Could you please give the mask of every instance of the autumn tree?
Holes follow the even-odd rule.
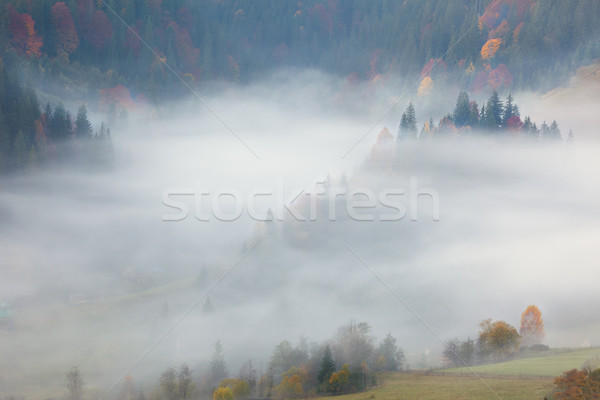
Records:
[[[217,387],[213,393],[213,400],[234,400],[234,397],[232,392],[230,388],[228,387]]]
[[[248,398],[250,395],[250,387],[247,381],[242,379],[232,378],[222,380],[219,384],[219,387],[224,388],[230,388],[235,400],[242,400]]]
[[[35,29],[35,22],[29,14],[25,13],[20,14],[15,10],[13,6],[9,4],[7,8],[9,16],[9,24],[8,28],[11,38],[10,42],[13,48],[20,54],[29,57],[40,57],[41,53],[40,50],[43,44],[42,38],[37,33]]]
[[[56,50],[59,55],[67,55],[73,53],[79,45],[79,38],[70,9],[66,6],[65,2],[59,1],[52,6],[50,11],[52,24],[56,37]]]
[[[521,316],[520,334],[522,338],[522,342],[523,346],[528,347],[542,343],[545,336],[544,328],[544,324],[541,313],[538,307],[534,305],[529,305]]]
[[[300,342],[295,348],[289,341],[285,340],[281,342],[276,346],[270,359],[269,366],[272,370],[276,378],[283,376],[283,373],[293,366],[296,365],[306,364],[308,360],[308,352],[302,338]]]
[[[300,398],[305,397],[305,392],[303,386],[307,376],[306,369],[303,365],[299,367],[291,367],[288,371],[283,374],[283,378],[281,382],[275,390],[278,398],[286,399],[291,398]]]
[[[102,52],[110,41],[112,37],[113,33],[112,25],[106,14],[101,10],[97,10],[94,14],[92,18],[91,23],[89,34],[89,40],[91,44],[93,49],[97,52]]]
[[[332,374],[329,383],[331,387],[333,392],[340,394],[349,391],[349,386],[351,374],[350,370],[350,366],[348,364],[344,364],[340,370]]]
[[[514,327],[504,321],[498,321],[492,322],[491,318],[481,322],[478,340],[478,344],[480,355],[484,358],[491,357],[492,359],[499,360],[505,359],[519,349],[520,341],[520,335]]]
[[[593,400],[600,399],[600,369],[592,370],[587,369],[581,370],[573,369],[563,373],[561,376],[554,379],[554,387],[553,398],[556,400]]]
[[[499,48],[502,43],[502,39],[497,38],[495,39],[491,39],[486,42],[483,46],[481,50],[481,56],[483,60],[488,60],[494,57]]]

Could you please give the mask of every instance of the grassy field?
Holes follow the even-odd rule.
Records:
[[[595,360],[600,359],[600,347],[585,349],[553,349],[548,351],[533,355],[527,358],[517,359],[501,363],[477,366],[472,369],[479,374],[498,374],[509,375],[542,376],[555,377],[567,370],[575,368],[579,369],[589,360]],[[452,368],[444,371],[468,374],[472,370],[465,368]]]
[[[407,400],[478,399],[527,400],[542,399],[552,389],[552,378],[546,378],[524,379],[491,377],[485,377],[480,380],[472,376],[450,376],[428,375],[413,373],[397,373],[386,376],[383,386],[365,392],[335,397],[338,400]]]
[[[504,400],[533,399],[542,399],[551,391],[553,378],[572,368],[581,368],[586,362],[600,360],[600,348],[588,349],[552,349],[544,352],[532,354],[525,358],[512,360],[507,362],[473,367],[480,378],[475,377],[470,369],[464,368],[447,369],[428,375],[422,373],[396,373],[387,375],[382,386],[365,392],[335,397],[339,400],[412,400],[422,399],[427,400],[456,399],[500,399]]]

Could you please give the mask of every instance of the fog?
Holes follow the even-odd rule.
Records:
[[[90,389],[100,394],[143,356],[130,374],[140,381],[155,382],[164,368],[185,362],[201,373],[217,340],[222,342],[232,374],[248,357],[265,366],[275,345],[285,339],[295,342],[302,335],[320,343],[333,335],[337,327],[351,319],[370,322],[378,339],[391,332],[413,361],[427,350],[434,352],[429,362],[436,366],[443,339],[475,337],[479,321],[488,318],[505,320],[518,328],[520,315],[529,304],[537,304],[544,316],[547,345],[577,347],[584,341],[600,344],[600,306],[596,271],[600,258],[599,161],[595,127],[600,126],[591,104],[576,104],[579,117],[574,121],[568,99],[551,99],[532,94],[514,94],[523,115],[529,114],[535,122],[556,117],[564,133],[575,126],[575,143],[534,143],[512,138],[498,139],[474,135],[395,143],[397,156],[371,157],[378,134],[386,126],[395,137],[400,115],[409,101],[394,92],[395,85],[353,85],[312,71],[300,73],[296,70],[250,86],[218,88],[150,113],[130,113],[129,119],[112,128],[116,160],[114,169],[94,173],[66,167],[56,171],[3,178],[0,182],[0,252],[2,256],[1,300],[15,306],[15,329],[0,331],[0,393],[22,393],[33,399],[61,396],[65,374],[72,365],[80,365]],[[335,218],[329,218],[327,195],[316,195],[325,189],[370,190],[377,195],[390,188],[405,191],[394,198],[407,210],[405,217],[396,221],[379,221],[380,217],[398,211],[381,205],[356,211],[360,215],[374,214],[373,222],[349,218],[344,195],[335,200]],[[302,191],[318,197],[315,221],[298,221],[277,203],[277,192],[287,198]],[[244,209],[234,221],[222,221],[209,212],[216,193],[234,193]],[[420,125],[432,115],[436,121],[452,109],[457,92],[441,100],[415,99]],[[218,199],[224,215],[236,214],[232,195]],[[305,217],[312,197],[301,195],[294,204]],[[174,222],[181,209],[164,205],[164,200],[188,207],[188,217]],[[202,312],[208,295],[215,312]],[[426,193],[437,193],[440,220],[435,217],[435,198]],[[257,221],[267,216],[270,207],[276,221]],[[209,221],[196,219],[199,205]],[[254,219],[246,207],[252,199],[255,212]],[[397,101],[399,105],[374,125]],[[174,327],[154,349],[147,350]],[[211,194],[194,198],[202,190]],[[252,197],[256,192],[274,194]],[[197,307],[180,319],[197,302]]]

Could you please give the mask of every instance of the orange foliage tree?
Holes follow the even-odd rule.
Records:
[[[16,11],[11,5],[8,6],[9,20],[9,32],[11,36],[11,45],[19,54],[28,56],[29,57],[39,57],[41,54],[40,50],[43,44],[42,39],[35,31],[35,22],[30,15],[25,13],[21,14]]]
[[[522,314],[521,317],[520,333],[522,337],[522,342],[524,346],[530,346],[541,343],[545,337],[544,324],[542,319],[541,312],[538,307],[530,304]]]
[[[339,371],[333,373],[329,381],[330,386],[332,390],[337,393],[342,393],[348,391],[348,387],[350,378],[350,370],[349,364],[345,363]]]
[[[600,369],[596,369],[595,371],[587,370],[582,370],[580,371],[573,369],[554,379],[555,390],[554,391],[554,400],[591,400],[600,399]]]
[[[484,45],[481,50],[481,55],[484,60],[488,60],[494,57],[495,54],[499,48],[502,43],[502,39],[498,38],[494,38],[496,39],[491,39],[487,41]]]
[[[79,45],[79,38],[72,16],[70,9],[66,6],[65,2],[56,2],[51,8],[51,21],[56,33],[57,42],[56,49],[59,54],[69,54],[74,52]]]
[[[284,399],[302,398],[306,396],[303,387],[303,383],[306,379],[306,369],[303,365],[299,367],[300,368],[292,366],[287,372],[283,374],[283,379],[276,389],[277,397]]]
[[[520,336],[516,329],[505,321],[498,321],[492,322],[490,318],[481,322],[478,343],[483,355],[498,360],[504,359],[519,350],[520,342]]]

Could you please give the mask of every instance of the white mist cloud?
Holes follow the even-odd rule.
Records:
[[[351,90],[331,78],[312,72],[290,78],[280,75],[269,82],[207,95],[207,103],[261,159],[257,157],[196,100],[174,105],[164,118],[144,119],[132,115],[129,125],[112,129],[118,160],[115,170],[95,174],[70,169],[4,180],[0,194],[0,251],[3,255],[0,291],[7,301],[15,302],[17,327],[11,332],[3,332],[0,347],[3,359],[14,359],[14,365],[0,367],[4,392],[19,392],[33,381],[59,396],[66,371],[77,363],[86,372],[90,386],[106,387],[161,336],[243,253],[244,247],[271,228],[274,233],[250,252],[210,295],[216,313],[202,313],[203,301],[132,373],[133,377],[155,376],[167,366],[186,361],[200,370],[211,354],[213,342],[222,340],[232,372],[249,356],[266,362],[274,345],[285,338],[294,341],[302,334],[320,342],[330,337],[339,325],[351,318],[370,322],[379,338],[391,332],[408,352],[441,348],[435,336],[401,302],[405,301],[441,338],[476,336],[478,322],[484,318],[504,319],[518,327],[520,313],[531,303],[542,308],[550,346],[575,346],[585,339],[600,342],[592,315],[597,315],[596,265],[599,258],[600,216],[596,205],[600,187],[594,175],[599,166],[597,143],[580,140],[573,145],[467,138],[400,143],[399,157],[386,168],[372,169],[363,167],[377,134],[386,123],[394,133],[401,110],[391,114],[345,158],[341,158],[387,109],[392,95],[378,97],[362,86]],[[193,212],[184,222],[163,222],[162,216],[173,211],[160,202],[166,189],[202,187],[213,192],[235,189],[243,199],[256,190],[272,190],[282,181],[289,193],[305,188],[310,190],[329,173],[338,183],[345,174],[349,188],[366,187],[377,193],[386,188],[410,189],[410,177],[417,177],[420,187],[434,188],[440,199],[440,222],[433,221],[429,199],[419,199],[419,221],[361,222],[342,217],[335,221],[276,222],[266,227],[244,214],[235,222],[202,222],[193,218],[194,199],[187,197],[182,200]],[[403,300],[396,298],[346,247],[347,243]],[[146,288],[126,280],[126,270],[153,278]],[[78,292],[91,298],[90,305],[70,305],[69,296]],[[362,99],[364,110],[349,106],[354,98]],[[25,301],[21,292],[34,293],[34,299]],[[258,204],[266,214],[268,199]],[[44,398],[32,389],[29,398]],[[163,315],[165,301],[170,311]]]

